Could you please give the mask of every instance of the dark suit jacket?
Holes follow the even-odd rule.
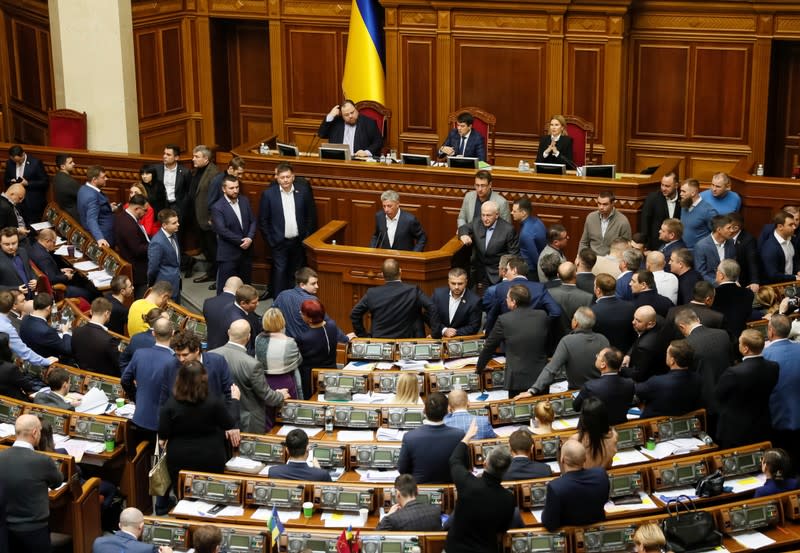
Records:
[[[26,199],[23,201],[22,208],[23,215],[28,223],[32,223],[39,222],[47,202],[47,194],[49,185],[49,181],[42,162],[28,154],[26,154],[25,166],[23,172],[23,176],[28,182],[26,189]],[[10,159],[6,162],[4,183],[6,189],[11,184],[11,180],[16,177],[16,165],[14,161]]]
[[[6,510],[9,530],[30,531],[47,528],[49,515],[49,505],[48,488],[55,488],[63,482],[63,476],[52,459],[43,454],[24,447],[11,447],[0,452],[0,484],[4,489],[7,500]]]
[[[227,343],[227,334],[228,328],[222,328],[223,322],[223,314],[227,307],[233,304],[235,300],[235,295],[230,293],[223,292],[218,295],[210,297],[204,300],[202,312],[207,324],[207,343],[220,344],[209,348],[213,349]]]
[[[84,185],[78,190],[77,205],[81,226],[89,232],[96,242],[104,238],[112,247],[114,244],[114,219],[112,209],[109,201],[105,194],[96,190],[90,186]]]
[[[571,321],[578,308],[583,306],[590,307],[593,302],[594,298],[593,294],[585,291],[576,285],[570,284],[564,284],[547,290],[562,310],[560,319],[563,333],[568,333],[571,328]]]
[[[486,161],[486,157],[483,136],[473,128],[470,132],[463,153],[460,149],[461,139],[457,129],[453,128],[449,132],[447,137],[439,150],[441,153],[441,148],[448,146],[453,148],[456,156],[460,155],[464,157],[470,157],[477,158],[482,161]]]
[[[635,338],[635,333],[631,324],[635,308],[631,302],[624,301],[614,297],[603,297],[590,307],[596,316],[595,331],[601,333],[609,340],[610,344],[624,352],[628,351]]]
[[[148,281],[148,253],[149,243],[146,232],[128,212],[123,209],[117,214],[114,227],[115,245],[117,251],[121,257],[132,265],[133,279],[134,286],[146,285]]]
[[[559,320],[562,314],[562,309],[543,284],[518,277],[512,280],[501,281],[496,285],[494,295],[488,300],[485,294],[484,299],[484,309],[487,313],[485,329],[487,334],[491,332],[498,317],[509,311],[506,301],[507,293],[513,285],[524,285],[530,293],[531,299],[531,308],[545,311],[550,320]]]
[[[658,315],[665,318],[669,311],[674,305],[670,299],[658,293],[657,290],[647,290],[633,295],[633,302],[635,309],[647,305],[652,306]]]
[[[755,237],[743,229],[734,240],[734,244],[736,253],[736,259],[740,266],[740,275],[739,282],[744,286],[760,282],[760,277],[758,249]]]
[[[438,326],[439,322],[431,300],[416,286],[410,285],[397,280],[387,282],[381,286],[370,288],[353,309],[351,313],[351,320],[354,331],[360,338],[368,335],[363,322],[363,317],[368,311],[372,317],[372,323],[370,336],[374,338],[410,338],[424,336],[423,323],[423,311],[429,314],[432,328]]]
[[[274,181],[261,195],[259,207],[258,228],[267,243],[272,247],[285,240],[285,220],[282,206],[280,185]],[[294,183],[294,192],[295,214],[300,239],[303,240],[316,231],[317,222],[316,211],[312,190],[303,177],[296,177]]]
[[[221,315],[218,328],[215,324],[213,336],[210,332],[207,335],[207,345],[208,349],[214,349],[222,346],[226,344],[228,340],[227,331],[232,323],[237,320],[243,319],[249,322],[251,330],[251,337],[246,349],[252,356],[254,353],[255,338],[262,330],[261,318],[254,312],[250,313],[246,313],[234,302],[232,302],[224,308]]]
[[[23,373],[15,363],[8,361],[0,361],[0,395],[5,396],[21,401],[30,401],[26,393],[32,391],[30,378],[29,373]]]
[[[608,412],[610,425],[620,424],[627,421],[627,413],[633,402],[634,388],[634,382],[630,379],[615,373],[604,373],[598,378],[587,381],[573,402],[573,407],[579,411],[582,406],[582,402],[588,397],[596,397],[602,400],[606,406]]]
[[[49,326],[48,322],[38,317],[32,315],[28,315],[23,318],[21,322],[19,333],[20,338],[34,351],[43,357],[48,357],[52,356],[59,357],[62,362],[67,358],[71,357],[72,353],[71,346],[71,337],[68,333],[61,338],[57,330]]]
[[[171,242],[167,237],[163,229],[160,229],[151,239],[148,248],[148,265],[147,276],[148,284],[151,285],[158,281],[163,280],[170,282],[173,288],[173,299],[179,298],[181,289],[180,260]]]
[[[205,167],[195,169],[190,182],[187,217],[194,217],[199,227],[202,231],[211,231],[210,213],[208,202],[209,190],[212,180],[219,172],[216,166],[213,162],[209,161]]]
[[[48,278],[51,284],[66,284],[70,281],[61,270],[56,257],[45,249],[38,241],[33,241],[29,246],[28,251],[31,260]]]
[[[55,174],[53,181],[54,193],[56,203],[77,221],[79,220],[79,216],[77,208],[77,197],[81,184],[75,179],[67,173],[59,171]]]
[[[505,344],[506,367],[505,372],[505,389],[510,390],[528,390],[535,382],[547,362],[546,349],[548,334],[548,322],[546,314],[541,310],[535,309],[519,308],[500,316],[485,342],[484,348],[480,354],[476,369],[479,373],[483,370],[501,343]]]
[[[497,219],[495,228],[487,249],[486,242],[487,229],[483,224],[480,217],[476,217],[470,224],[466,224],[459,228],[458,236],[469,235],[473,241],[472,248],[473,253],[472,268],[477,283],[484,283],[495,284],[500,281],[498,266],[500,258],[503,254],[519,254],[518,240],[513,226],[501,218]]]
[[[641,418],[647,418],[661,416],[681,416],[702,406],[702,398],[699,375],[689,370],[671,370],[665,374],[653,376],[646,381],[636,384],[636,395],[645,405],[641,414]]]
[[[1,228],[11,227],[16,228],[19,226],[15,210],[15,206],[8,198],[3,195],[0,195],[0,222]],[[19,215],[22,215],[21,210]]]
[[[23,247],[19,247],[17,254],[22,260],[26,276],[26,280],[24,283],[20,278],[16,270],[14,263],[11,257],[4,253],[0,253],[0,290],[6,290],[17,289],[20,285],[25,284],[35,277],[29,262],[29,258],[27,250]]]
[[[659,248],[659,251],[663,253],[666,262],[665,267],[666,271],[670,272],[670,264],[669,262],[672,252],[678,249],[687,248],[685,243],[681,238],[669,244],[665,244]],[[677,207],[676,212],[677,214]]]
[[[551,532],[563,526],[582,525],[590,524],[605,520],[604,506],[608,499],[610,486],[608,476],[604,468],[596,467],[566,473],[548,483],[545,505],[542,515],[542,523]]]
[[[551,136],[545,133],[540,139],[537,155],[536,162],[541,163],[551,163],[565,165],[574,169],[573,154],[573,140],[569,135],[562,134],[557,143],[557,148],[559,151],[559,156],[555,156],[549,153],[547,157],[544,156],[544,151],[548,148],[551,143]]]
[[[716,388],[720,377],[725,370],[733,362],[733,350],[729,335],[725,330],[709,328],[702,325],[693,330],[686,338],[694,350],[692,370],[700,375],[703,406],[711,416],[716,416],[718,409],[715,397]]]
[[[578,288],[587,292],[593,295],[594,293],[594,284],[596,276],[590,272],[579,272],[576,277],[576,284]]]
[[[661,225],[665,219],[669,218],[666,199],[659,189],[648,194],[642,207],[639,231],[645,234],[645,242],[647,250],[658,250],[662,243],[658,237]],[[674,218],[680,219],[680,201],[676,202]],[[664,254],[667,261],[669,261],[669,254]]]
[[[130,337],[130,341],[125,349],[120,355],[120,368],[123,375],[132,358],[134,353],[139,349],[150,348],[155,345],[155,339],[152,330],[149,329],[145,331],[140,332]]]
[[[438,506],[422,503],[414,499],[406,503],[404,507],[382,519],[377,526],[375,530],[400,531],[440,531],[442,526],[441,523],[441,510]]]
[[[247,198],[243,195],[239,195],[238,200],[242,221],[241,225],[228,200],[224,197],[220,198],[210,209],[213,229],[217,236],[217,261],[236,261],[244,257],[251,256],[254,248],[252,244],[248,249],[242,250],[240,246],[242,238],[249,238],[254,239],[256,230],[256,220]]]
[[[375,229],[370,242],[370,247],[419,252],[423,251],[427,240],[426,234],[417,218],[412,214],[406,211],[400,210],[396,231],[393,244],[390,245],[387,228],[386,217],[383,211],[376,212],[375,217]]]
[[[65,410],[74,411],[75,407],[70,403],[61,398],[59,395],[51,391],[46,392],[42,391],[34,396],[33,402],[38,405],[42,405],[54,407]]]
[[[158,553],[158,546],[137,541],[133,536],[122,531],[117,531],[113,534],[99,537],[93,543],[92,553]]]
[[[412,474],[418,484],[437,483],[450,483],[452,480],[447,461],[456,446],[464,436],[464,432],[459,429],[442,425],[423,425],[407,432],[403,438],[397,468],[401,474]]]
[[[178,361],[171,350],[161,346],[154,346],[147,348],[140,348],[135,351],[121,378],[121,383],[128,396],[134,400],[137,407],[132,420],[139,427],[154,431],[158,429],[160,402],[163,383],[170,371],[177,370]]]
[[[207,376],[209,396],[219,396],[224,400],[230,411],[231,395],[231,386],[233,382],[231,373],[225,358],[221,355],[207,351],[203,353],[200,359],[207,372]],[[179,368],[179,364],[175,364],[168,367],[165,372],[165,376],[162,382],[159,404],[164,405],[171,396]],[[238,413],[236,417],[238,420]]]
[[[666,373],[667,369],[665,360],[668,343],[663,341],[661,331],[663,327],[663,319],[657,317],[656,326],[637,336],[629,352],[630,359],[629,366],[621,371],[624,376],[632,378],[636,382],[644,382],[654,375]]]
[[[552,471],[550,466],[544,463],[538,462],[525,457],[515,456],[512,460],[511,464],[503,477],[503,481],[521,480],[547,477],[552,475]]]
[[[743,330],[744,330],[752,312],[752,307],[754,295],[750,289],[736,285],[735,283],[725,283],[719,285],[716,289],[715,298],[711,308],[725,315],[725,320],[726,328],[733,339],[736,340]]]
[[[120,376],[119,359],[119,341],[99,326],[90,322],[73,330],[72,345],[72,353],[80,368],[90,371],[113,376]]]
[[[269,477],[275,479],[298,480],[330,482],[331,478],[330,473],[322,468],[310,467],[304,462],[296,462],[290,461],[283,465],[275,465],[270,467],[269,472]]]
[[[717,433],[714,441],[722,448],[734,447],[756,442],[771,434],[771,420],[769,406],[770,395],[778,380],[779,370],[778,364],[759,356],[745,359],[741,364],[727,368],[718,381],[716,391],[716,399],[720,409]]]
[[[449,315],[450,289],[446,286],[434,290],[432,301],[439,323],[436,328],[432,328],[432,337],[441,338],[444,328],[455,328],[458,336],[477,334],[480,328],[482,315],[479,297],[469,289],[465,290],[451,322]]]
[[[356,124],[353,143],[353,154],[360,150],[368,150],[375,156],[379,155],[383,145],[383,140],[375,121],[364,115],[359,114]],[[325,119],[321,122],[318,132],[320,138],[327,138],[330,143],[343,143],[345,121],[341,116],[337,116],[333,120],[329,122]]]
[[[176,210],[181,221],[191,214],[190,208],[191,204],[189,193],[191,182],[191,171],[178,162],[175,183]],[[164,201],[167,202],[166,191],[164,187],[164,163],[159,163],[150,167],[155,173],[154,181],[157,181],[164,190]]]
[[[109,330],[121,335],[127,335],[125,327],[126,326],[129,312],[129,307],[125,305],[118,300],[109,292],[105,297],[111,302],[112,306],[111,317],[106,325]]]
[[[681,275],[677,275],[679,288],[678,290],[677,305],[682,305],[692,301],[694,292],[694,285],[702,279],[702,275],[694,269],[690,269]]]
[[[766,283],[774,283],[788,281],[792,281],[796,279],[796,274],[800,269],[800,249],[795,244],[795,255],[792,261],[792,274],[785,273],[785,264],[786,260],[783,250],[773,234],[770,234],[763,242],[759,251],[764,271],[762,280]]]
[[[668,343],[673,340],[682,339],[683,336],[675,325],[674,321],[676,312],[683,307],[690,307],[697,315],[702,325],[707,328],[724,329],[725,318],[723,314],[703,304],[694,303],[690,302],[684,306],[675,306],[669,310],[665,319],[665,324],[662,331],[664,340]]]

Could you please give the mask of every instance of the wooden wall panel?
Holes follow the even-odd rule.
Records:
[[[635,48],[634,87],[635,92],[632,104],[634,112],[633,135],[639,137],[678,138],[687,137],[687,112],[690,52],[688,46],[675,44],[637,44]]]
[[[691,136],[697,139],[712,139],[739,142],[745,141],[747,130],[745,126],[750,84],[750,57],[748,48],[733,48],[716,46],[698,46],[695,50],[695,59],[693,75],[692,115]]]
[[[577,115],[594,124],[596,137],[603,137],[603,112],[602,108],[605,100],[604,95],[603,79],[605,62],[605,54],[603,45],[594,45],[578,43],[572,43],[567,46],[566,78],[567,82],[565,89],[565,113]]]
[[[151,77],[146,79],[142,74],[141,67],[137,62],[137,80],[136,78],[139,113],[139,120],[156,117],[160,114],[159,88],[159,79]],[[156,60],[160,58],[160,50],[157,42],[158,38],[157,32],[150,30],[145,32],[137,33],[135,37],[136,53],[137,60],[147,60],[148,65],[151,60]]]
[[[180,26],[173,23],[161,26],[134,29],[134,37],[140,122],[183,112],[187,105],[182,77],[183,59],[183,38]]]
[[[341,76],[343,61],[339,48],[341,33],[337,30],[289,26],[286,30],[287,55],[286,60],[287,73],[286,92],[287,118],[317,117],[320,112],[327,113],[332,107],[341,101]]]
[[[401,97],[404,104],[402,126],[402,132],[436,132],[435,115],[437,106],[435,92],[435,76],[437,71],[434,39],[430,37],[408,36],[402,36],[402,60],[413,60],[413,63],[404,63],[402,80],[404,88]]]

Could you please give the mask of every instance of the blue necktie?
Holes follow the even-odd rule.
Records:
[[[463,156],[464,155],[466,139],[463,135],[462,135],[459,149],[458,154]]]

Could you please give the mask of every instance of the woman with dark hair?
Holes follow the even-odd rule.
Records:
[[[5,396],[22,401],[30,401],[28,395],[34,391],[31,387],[29,381],[12,359],[12,352],[10,348],[9,335],[4,332],[0,332],[0,395]]]
[[[140,176],[139,183],[144,189],[143,193],[151,205],[156,215],[163,209],[168,207],[166,190],[162,182],[158,180],[157,175],[153,166],[143,166],[140,170]]]
[[[607,409],[603,401],[595,397],[589,397],[583,402],[577,427],[578,432],[570,437],[582,443],[586,450],[586,461],[583,468],[602,467],[608,469],[612,466],[613,458],[617,451],[617,444],[618,436],[616,430],[610,427]]]
[[[227,431],[235,428],[235,418],[227,411],[223,396],[209,396],[208,377],[205,367],[197,360],[182,365],[179,369],[173,389],[172,395],[161,408],[159,419],[158,437],[162,447],[166,441],[167,460],[170,476],[173,483],[177,483],[179,470],[192,470],[215,473],[224,472],[227,455],[225,444]],[[239,391],[236,386],[231,386],[233,404],[238,410]]]
[[[302,358],[299,368],[302,383],[304,398],[310,397],[312,388],[311,375],[312,368],[336,368],[337,326],[333,321],[325,322],[325,309],[321,301],[308,299],[303,302],[300,310],[302,318],[309,328],[297,337],[296,341]]]
[[[754,497],[761,497],[798,489],[798,480],[792,477],[792,462],[788,454],[785,450],[778,448],[773,448],[766,451],[762,459],[761,468],[766,477],[765,485],[755,490]]]

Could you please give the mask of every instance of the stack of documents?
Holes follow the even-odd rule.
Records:
[[[96,287],[104,287],[109,286],[114,275],[110,274],[104,270],[99,270],[95,271],[92,271],[87,274],[87,276]]]
[[[109,402],[108,398],[104,392],[99,388],[91,388],[83,397],[80,404],[76,408],[76,412],[92,414],[104,414]]]

